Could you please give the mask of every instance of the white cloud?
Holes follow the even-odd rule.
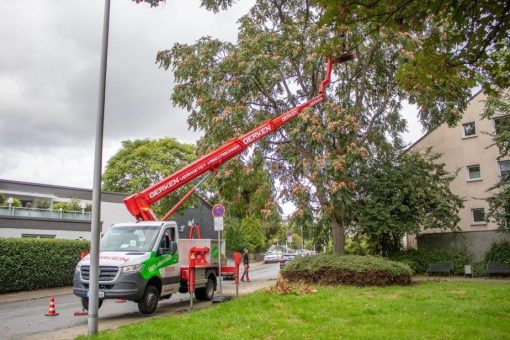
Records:
[[[103,1],[62,0],[29,1],[30,0],[0,2],[0,116],[0,178],[83,187],[92,187],[95,126],[98,90]],[[156,51],[171,48],[175,42],[192,43],[202,36],[209,35],[224,40],[235,41],[237,34],[237,19],[248,11],[254,1],[243,1],[229,10],[216,15],[201,8],[199,0],[187,1],[169,1],[158,9],[124,0],[112,2],[111,13],[109,55],[103,165],[120,147],[122,139],[172,137],[184,142],[195,142],[201,135],[188,130],[185,111],[172,107],[169,99],[172,85],[171,73],[158,68],[155,62]]]

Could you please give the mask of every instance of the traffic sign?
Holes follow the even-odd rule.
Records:
[[[215,217],[223,217],[225,212],[225,209],[223,205],[219,204],[215,204],[212,209],[212,215]]]
[[[224,230],[224,222],[223,217],[214,217],[214,230],[216,231],[220,231]]]

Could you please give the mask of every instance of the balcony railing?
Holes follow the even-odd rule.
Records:
[[[91,213],[82,211],[70,211],[46,209],[28,208],[20,207],[16,207],[0,206],[0,216],[27,217],[38,218],[61,219],[87,221],[91,221]]]

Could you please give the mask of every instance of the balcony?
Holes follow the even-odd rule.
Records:
[[[40,218],[62,220],[89,221],[91,221],[91,213],[82,211],[66,211],[62,210],[40,209],[34,208],[16,207],[0,206],[0,216],[22,217],[35,218]]]

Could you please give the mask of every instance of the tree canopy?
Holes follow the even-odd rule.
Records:
[[[357,196],[355,207],[355,217],[353,223],[355,234],[367,236],[369,242],[376,253],[381,253],[386,256],[393,252],[400,250],[403,237],[407,234],[414,235],[425,229],[436,228],[444,230],[456,230],[459,219],[458,212],[464,201],[450,191],[449,185],[456,175],[447,173],[444,164],[438,162],[439,154],[433,154],[429,151],[424,154],[409,152],[399,156],[392,153],[378,159],[372,160],[362,168],[356,190]]]
[[[195,147],[190,144],[181,143],[172,138],[162,138],[155,140],[123,140],[121,149],[113,156],[108,161],[103,177],[103,190],[117,192],[133,193],[141,191],[147,188],[151,185],[163,179],[172,173],[182,168],[196,159]],[[156,214],[160,216],[164,214],[190,189],[190,184],[178,190],[154,205],[153,209]]]

